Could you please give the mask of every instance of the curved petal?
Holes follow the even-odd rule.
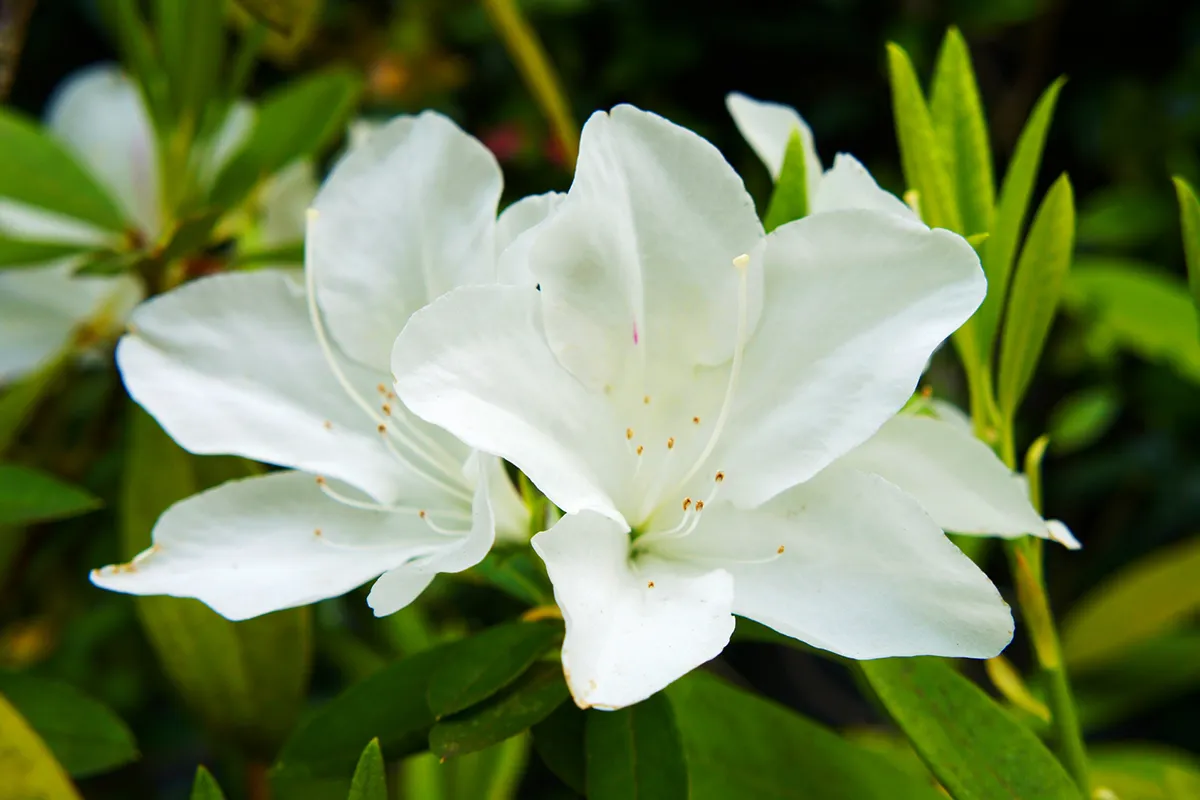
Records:
[[[622,519],[613,502],[612,476],[627,455],[619,429],[601,395],[587,391],[555,358],[542,331],[539,292],[531,287],[496,286],[459,288],[414,314],[396,341],[392,362],[396,391],[405,405],[421,418],[443,428],[475,449],[505,458],[527,474],[554,503],[569,513],[589,508],[617,520]]]
[[[985,574],[951,543],[915,501],[880,477],[834,466],[807,483],[788,492],[761,509],[749,511],[718,507],[706,523],[732,541],[766,540],[768,546],[787,546],[778,558],[761,564],[759,548],[748,553],[757,563],[724,563],[735,579],[734,612],[823,649],[856,659],[922,655],[989,658],[1003,650],[1014,634],[1011,612]]]
[[[594,113],[583,130],[575,179],[559,211],[543,224],[530,252],[531,269],[543,292],[547,339],[563,364],[593,389],[616,382],[624,367],[641,349],[657,364],[721,363],[732,355],[738,318],[738,276],[731,260],[745,253],[757,257],[763,234],[753,204],[738,175],[712,145],[694,133],[653,114],[628,106],[618,106],[609,113]],[[752,328],[761,306],[761,275],[754,269],[748,289],[748,319]]]
[[[999,536],[1010,538],[1028,534],[1051,538],[1047,524],[1031,505],[1024,483],[1005,466],[988,446],[954,424],[923,416],[901,414],[888,421],[875,435],[841,459],[839,464],[864,472],[878,475],[897,486],[916,500],[942,529],[952,532]]]
[[[54,212],[6,199],[0,197],[0,233],[8,237],[46,242],[58,242],[81,245],[81,249],[92,247],[115,247],[121,244],[121,236],[110,231],[105,231],[86,222]]]
[[[533,276],[529,263],[529,252],[536,238],[537,229],[562,203],[567,195],[556,192],[549,192],[539,195],[531,195],[515,202],[505,209],[497,219],[496,234],[497,278],[500,283],[527,286],[536,286],[538,280]]]
[[[392,340],[410,314],[456,286],[495,282],[493,234],[502,181],[499,166],[489,150],[442,115],[426,112],[416,117],[399,117],[368,136],[344,156],[323,185],[314,203],[319,215],[309,221],[306,244],[307,268],[315,271],[318,298],[334,338],[350,357],[381,371],[386,371]]]
[[[274,175],[263,184],[260,196],[259,243],[265,247],[275,247],[304,241],[306,229],[306,213],[317,193],[317,180],[313,163],[305,160],[295,162]]]
[[[389,570],[416,559],[428,559],[447,546],[448,538],[432,531],[417,515],[360,510],[340,504],[322,494],[311,475],[289,471],[232,481],[172,505],[153,528],[154,545],[129,563],[93,570],[92,582],[102,588],[139,595],[165,595],[197,598],[228,619],[239,620],[338,596]]]
[[[431,550],[426,556],[410,560],[385,572],[374,584],[366,600],[377,616],[386,616],[402,609],[415,600],[438,573],[457,573],[469,568],[480,562],[490,550],[496,537],[496,528],[491,499],[492,489],[491,466],[499,462],[493,458],[478,459],[475,467],[476,483],[472,504],[470,527],[462,536],[445,537],[436,550]],[[443,525],[435,519],[434,524]]]
[[[246,141],[253,130],[256,118],[256,109],[247,101],[238,101],[231,105],[221,126],[212,137],[207,156],[199,166],[199,179],[204,185],[211,186],[221,171],[238,152]]]
[[[582,708],[616,709],[639,702],[720,653],[728,642],[735,624],[730,612],[734,586],[729,574],[722,569],[691,573],[670,562],[646,559],[630,564],[629,535],[619,524],[592,512],[564,516],[553,528],[534,537],[531,544],[545,563],[567,627],[562,653],[564,674],[575,701]]]
[[[880,188],[865,167],[853,157],[845,154],[837,154],[833,167],[825,173],[811,203],[811,213],[853,209],[871,209],[895,214],[914,221],[920,218],[900,199]]]
[[[814,139],[809,126],[793,108],[785,105],[757,100],[736,92],[726,96],[726,105],[739,131],[766,166],[773,180],[778,179],[792,132],[798,130],[804,147],[808,195],[812,199],[817,196],[822,174],[822,166],[816,151]]]
[[[232,454],[346,480],[386,503],[402,499],[407,485],[427,486],[389,454],[373,422],[339,384],[326,361],[309,321],[304,291],[295,276],[281,271],[263,270],[245,273],[220,275],[192,282],[143,304],[133,315],[131,330],[118,344],[117,361],[130,395],[151,413],[179,444],[192,452]],[[381,377],[346,364],[346,373],[363,396],[374,397]]]
[[[778,228],[768,239],[766,258],[766,306],[756,334],[747,347],[733,410],[713,461],[727,476],[721,496],[743,506],[754,506],[803,481],[868,438],[908,401],[932,351],[968,318],[984,297],[985,279],[974,250],[959,236],[882,212],[855,210],[813,215]]]
[[[49,104],[47,124],[53,134],[67,144],[90,170],[112,192],[127,216],[147,238],[153,240],[159,235],[161,226],[159,166],[154,127],[136,84],[114,65],[98,65],[83,69],[70,77],[56,91]]]

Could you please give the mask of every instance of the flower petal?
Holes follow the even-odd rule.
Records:
[[[580,707],[619,708],[639,702],[720,653],[728,642],[735,624],[730,612],[734,582],[723,569],[689,573],[673,563],[648,559],[630,564],[629,535],[620,524],[592,512],[564,516],[553,528],[534,537],[531,543],[546,564],[567,628],[561,657],[565,676],[575,701]]]
[[[496,286],[459,288],[414,314],[396,341],[392,363],[398,396],[414,414],[448,431],[473,448],[505,458],[524,471],[545,494],[568,513],[588,508],[615,519],[622,519],[613,502],[614,487],[608,484],[628,457],[619,431],[601,394],[589,392],[555,358],[542,331],[540,293],[532,287]]]
[[[914,221],[920,219],[905,203],[890,193],[881,189],[863,165],[850,155],[837,154],[833,167],[825,173],[813,198],[810,210],[815,213],[852,209],[872,209],[895,214]]]
[[[763,234],[752,201],[735,171],[712,145],[694,133],[653,114],[628,106],[618,106],[609,113],[593,113],[582,133],[578,165],[573,184],[559,211],[543,224],[530,253],[531,268],[543,292],[547,339],[563,364],[594,390],[617,381],[627,361],[648,347],[655,365],[717,363],[727,360],[733,351],[738,317],[738,276],[731,260],[745,253],[757,257]],[[748,290],[748,319],[752,328],[761,306],[761,274],[755,269]]]
[[[385,503],[401,499],[405,485],[425,486],[387,452],[373,422],[339,384],[320,350],[306,310],[304,289],[294,275],[273,269],[222,275],[194,281],[144,304],[133,315],[131,331],[117,347],[117,362],[131,396],[151,413],[176,441],[191,452],[231,454],[347,480]],[[376,386],[382,377],[345,364],[346,373],[362,396],[377,397]]]
[[[140,595],[165,595],[197,598],[228,619],[240,620],[341,595],[388,570],[415,559],[430,558],[453,542],[431,530],[417,515],[360,510],[336,502],[321,493],[311,474],[288,471],[229,482],[172,505],[154,526],[154,545],[126,565],[115,565],[92,571],[92,582],[105,589]]]
[[[726,96],[726,105],[739,131],[766,166],[773,180],[778,179],[792,132],[798,130],[804,147],[808,197],[816,198],[822,176],[822,166],[817,154],[811,129],[794,109],[785,105],[757,100],[736,92]]]
[[[55,212],[6,199],[0,197],[0,233],[8,237],[46,242],[58,242],[80,245],[80,249],[109,247],[116,248],[123,242],[120,234],[102,230],[86,222]]]
[[[491,498],[493,491],[491,476],[494,466],[499,463],[497,459],[484,457],[476,460],[475,468],[476,482],[472,505],[470,528],[462,536],[445,537],[438,548],[424,557],[414,559],[388,570],[375,582],[366,600],[377,616],[386,616],[406,607],[420,595],[438,573],[457,573],[474,566],[486,556],[495,540],[496,528]],[[434,519],[434,524],[443,525],[441,521]]]
[[[727,474],[721,497],[751,507],[806,479],[871,436],[908,401],[933,349],[968,318],[984,296],[985,280],[975,252],[962,238],[885,212],[855,210],[816,214],[780,227],[768,237],[766,257],[766,305],[757,331],[747,347],[730,421],[712,462]]]
[[[56,91],[50,102],[46,118],[52,133],[68,145],[97,178],[111,191],[128,217],[148,239],[154,240],[160,234],[161,223],[158,154],[154,127],[136,84],[114,65],[98,65],[81,70],[70,77]]]
[[[1027,534],[1050,538],[1047,524],[1031,505],[1024,483],[1004,465],[988,446],[954,424],[923,416],[900,414],[889,421],[871,438],[842,458],[839,463],[857,470],[878,475],[897,486],[916,500],[942,529],[958,533],[993,535],[1011,538]]]
[[[531,195],[517,201],[504,210],[497,220],[496,233],[497,275],[499,282],[512,285],[536,286],[537,282],[530,269],[529,252],[536,239],[538,226],[556,211],[566,197],[565,193],[550,192],[539,195]]]
[[[265,182],[260,191],[259,243],[264,247],[276,247],[303,242],[306,230],[306,213],[317,193],[317,182],[313,162],[304,160],[295,162],[274,175]]]
[[[761,563],[723,563],[735,578],[734,612],[818,647],[855,659],[919,655],[986,658],[996,655],[1009,643],[1013,632],[1012,614],[987,576],[946,538],[912,498],[881,478],[838,465],[753,512],[720,505],[704,512],[713,516],[704,523],[723,532],[725,539],[743,542],[743,552]],[[779,557],[761,564],[762,542],[787,547]]]
[[[373,133],[346,154],[327,179],[314,202],[319,215],[309,223],[306,245],[309,270],[314,268],[319,300],[333,337],[349,356],[375,369],[386,371],[392,340],[410,314],[456,286],[495,282],[493,231],[502,182],[499,166],[489,150],[441,114],[426,112],[416,117],[399,117]]]

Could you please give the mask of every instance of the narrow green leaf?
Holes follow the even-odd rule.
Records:
[[[1174,698],[1184,696],[1200,685],[1200,632],[1183,629],[1169,632],[1131,646],[1121,653],[1071,676],[1081,724],[1086,731],[1107,728],[1145,710],[1157,707]]]
[[[232,266],[239,269],[252,269],[267,265],[302,265],[304,261],[304,247],[303,242],[297,242],[292,244],[275,247],[238,252],[233,260]]]
[[[1120,800],[1194,800],[1200,796],[1200,762],[1194,754],[1160,745],[1142,744],[1111,744],[1094,749],[1091,755],[1093,785],[1098,788],[1093,797],[1114,797]],[[1106,789],[1108,794],[1101,794],[1100,789]]]
[[[963,226],[962,234],[988,233],[992,230],[995,196],[992,159],[987,124],[967,44],[957,27],[950,27],[942,43],[932,83],[930,110],[934,127],[941,142]]]
[[[980,309],[973,318],[980,345],[989,358],[1007,293],[1013,262],[1038,173],[1046,137],[1057,100],[1066,79],[1058,78],[1040,97],[1019,137],[1002,183],[990,236],[981,251],[982,263],[988,282],[988,293]]]
[[[104,251],[86,254],[72,274],[79,276],[91,276],[96,277],[111,276],[130,271],[144,262],[148,257],[144,252],[129,252],[117,253]]]
[[[474,705],[488,698],[518,678],[547,650],[562,637],[562,623],[550,621],[536,622],[516,622],[493,627],[480,634],[455,643],[446,651],[441,667],[431,680],[426,692],[431,712],[439,719]]]
[[[1181,177],[1173,177],[1180,209],[1180,220],[1185,256],[1189,278],[1189,284],[1195,305],[1200,309],[1200,204],[1192,187]]]
[[[21,525],[76,516],[95,509],[101,505],[100,500],[83,489],[67,484],[48,474],[28,468],[11,464],[0,464],[0,525]]]
[[[164,668],[186,702],[208,726],[259,758],[271,758],[292,726],[306,694],[311,653],[311,608],[291,609],[236,623],[225,619],[197,600],[168,597],[136,597],[141,622]],[[223,480],[253,474],[253,467],[241,459],[193,456],[180,449],[144,411],[132,408],[119,518],[125,554],[130,557],[150,546],[153,525],[164,510],[173,503]],[[355,757],[366,738],[362,736],[355,745]],[[344,771],[350,774],[353,762]]]
[[[534,606],[553,603],[553,592],[543,564],[529,548],[506,548],[496,547],[484,559],[463,575],[467,577],[478,577],[516,599]]]
[[[0,389],[0,455],[6,452],[32,417],[41,400],[56,383],[58,378],[70,362],[72,348],[68,345],[34,372]]]
[[[4,743],[0,750],[0,774],[4,780],[3,789],[5,797],[18,798],[52,798],[56,800],[81,800],[62,767],[57,763],[49,750],[30,726],[4,697],[0,695],[0,742]]]
[[[72,156],[68,150],[35,123],[7,109],[0,109],[0,151],[4,156],[0,161],[0,196],[83,220],[112,231],[123,231],[128,226],[116,202],[102,185]]]
[[[1047,433],[1052,451],[1060,454],[1077,451],[1094,443],[1110,429],[1121,409],[1121,400],[1115,389],[1106,384],[1086,388],[1067,396],[1055,406],[1050,415]]]
[[[939,780],[956,800],[1080,800],[1080,792],[1062,766],[1030,730],[1019,723],[969,680],[957,673],[947,662],[934,658],[896,658],[861,662],[862,671],[886,709]]]
[[[363,751],[354,773],[349,793],[348,800],[388,800],[388,795],[385,772],[385,767],[379,740],[376,738],[371,740]]]
[[[99,7],[110,31],[116,38],[122,63],[129,68],[143,94],[157,128],[163,130],[169,117],[167,76],[155,51],[155,46],[145,21],[139,9],[138,0],[100,0]]]
[[[1012,295],[1006,311],[999,361],[997,402],[1002,416],[1012,420],[1033,376],[1059,304],[1072,258],[1074,235],[1074,209],[1072,188],[1065,174],[1052,185],[1035,216],[1013,280]]]
[[[1092,590],[1075,605],[1062,624],[1062,643],[1065,659],[1072,669],[1088,669],[1118,656],[1131,647],[1191,618],[1200,608],[1200,536],[1157,551],[1135,562]]]
[[[889,760],[851,744],[839,735],[775,703],[731,685],[712,675],[697,671],[673,683],[665,692],[672,704],[682,739],[690,781],[690,800],[721,800],[749,795],[760,800],[939,800],[942,796],[932,785],[895,767]]]
[[[44,242],[10,238],[0,235],[0,270],[44,266],[49,262],[85,252],[93,248],[76,244],[57,242]]]
[[[591,711],[586,714],[586,779],[588,800],[624,800],[628,798],[681,799],[689,797],[688,773],[683,748],[672,705],[662,692],[632,706],[612,712]]]
[[[768,233],[788,222],[800,219],[807,215],[809,206],[807,166],[805,148],[799,130],[793,130],[788,141],[779,177],[776,181],[773,192],[763,224]]]
[[[287,37],[295,28],[303,24],[312,7],[312,0],[236,0],[237,4],[253,17]]]
[[[496,744],[520,733],[544,719],[567,698],[568,693],[560,665],[556,663],[539,663],[532,667],[505,691],[482,704],[440,721],[429,731],[429,749],[440,757],[447,758],[478,751]]]
[[[192,131],[198,125],[207,104],[216,92],[219,72],[224,60],[224,2],[180,2],[176,0],[158,0],[154,4],[156,26],[163,66],[167,76],[172,109],[180,120],[186,120]]]
[[[30,675],[0,670],[0,691],[21,714],[49,748],[53,755],[72,777],[84,777],[109,771],[138,759],[138,751],[131,731],[113,711],[68,684]]]
[[[237,205],[258,182],[299,158],[311,156],[340,136],[361,90],[361,79],[347,69],[331,69],[306,76],[283,87],[265,99],[259,110],[253,132],[239,153],[227,164],[218,177],[210,198],[216,209],[227,209]]]
[[[198,766],[189,800],[225,800],[225,796],[218,783],[204,766]]]
[[[908,54],[898,45],[890,42],[887,47],[889,72],[896,131],[901,153],[902,165],[906,181],[911,188],[916,190],[922,218],[930,226],[962,232],[962,220],[958,212],[942,143],[934,129],[932,118]]]
[[[582,795],[586,793],[585,772],[585,738],[586,714],[573,703],[564,702],[544,720],[531,728],[534,748],[548,768],[570,788]]]

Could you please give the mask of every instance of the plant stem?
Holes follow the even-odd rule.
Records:
[[[573,170],[577,159],[579,133],[560,81],[534,30],[522,15],[514,0],[483,0],[483,5],[517,68],[549,123],[553,133],[561,148],[568,168]]]

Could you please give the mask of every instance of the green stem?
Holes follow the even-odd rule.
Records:
[[[548,121],[555,137],[561,146],[568,168],[573,170],[577,159],[579,134],[559,79],[533,28],[522,15],[514,0],[483,0],[484,7],[522,77]]]

